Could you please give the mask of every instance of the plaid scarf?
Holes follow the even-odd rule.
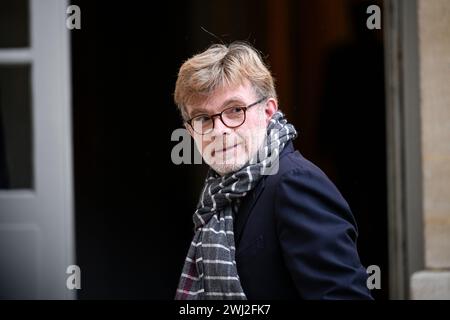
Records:
[[[272,117],[268,126],[265,142],[259,152],[243,167],[236,172],[220,176],[211,168],[208,172],[196,211],[193,216],[195,233],[186,257],[175,299],[180,300],[190,299],[194,300],[217,299],[246,299],[237,271],[235,257],[236,252],[233,228],[233,216],[237,212],[241,198],[246,196],[249,191],[253,189],[263,175],[272,174],[274,169],[278,169],[278,157],[287,142],[297,136],[295,128],[287,122],[282,112],[277,111]]]

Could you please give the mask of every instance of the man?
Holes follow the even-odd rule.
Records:
[[[179,71],[174,95],[187,129],[193,138],[204,160],[210,166],[194,217],[195,233],[185,261],[175,299],[372,299],[366,284],[367,274],[360,262],[356,247],[357,229],[350,208],[337,189],[321,170],[295,151],[291,140],[297,136],[296,130],[279,111],[273,78],[257,51],[246,43],[233,43],[229,45],[214,45],[184,62]]]

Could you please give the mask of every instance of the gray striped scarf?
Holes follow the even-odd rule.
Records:
[[[235,172],[220,177],[214,170],[210,169],[207,175],[197,208],[193,216],[195,233],[186,257],[176,294],[175,299],[179,300],[192,299],[246,299],[237,271],[235,259],[235,245],[233,227],[233,215],[237,212],[241,198],[246,196],[249,191],[253,189],[263,175],[272,174],[272,170],[278,168],[278,156],[288,141],[296,137],[297,133],[294,127],[288,123],[282,112],[277,111],[272,117],[268,126],[266,138],[262,148],[253,159],[242,168]]]

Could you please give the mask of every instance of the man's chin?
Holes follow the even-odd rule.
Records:
[[[240,161],[230,161],[222,163],[223,162],[217,162],[213,161],[209,163],[207,162],[208,165],[216,172],[220,175],[224,175],[235,172],[239,170],[244,166],[246,162],[242,160]]]
[[[220,175],[223,176],[228,174],[233,173],[237,171],[242,168],[242,164],[241,166],[235,165],[226,165],[220,166],[211,166],[212,169]]]

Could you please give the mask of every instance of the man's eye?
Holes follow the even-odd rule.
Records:
[[[205,122],[209,120],[209,117],[205,115],[203,116],[199,116],[195,117],[194,121],[195,120],[197,122]]]
[[[231,113],[241,113],[243,109],[242,107],[238,106],[234,107],[233,107],[229,110],[231,110]]]

